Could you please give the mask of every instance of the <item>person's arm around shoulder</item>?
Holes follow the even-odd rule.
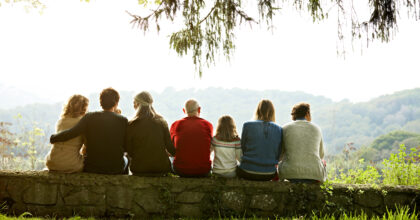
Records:
[[[75,126],[71,128],[60,132],[56,134],[51,135],[50,139],[50,143],[52,144],[57,142],[61,142],[69,140],[78,136],[86,133],[88,117],[89,117],[89,114],[84,115],[82,118]]]
[[[175,156],[176,151],[172,140],[171,139],[171,135],[166,120],[162,119],[161,118],[161,123],[163,132],[163,136],[165,145],[165,147],[168,153],[172,155],[170,156]]]

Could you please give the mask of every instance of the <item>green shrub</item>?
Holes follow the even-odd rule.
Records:
[[[412,148],[410,153],[407,157],[405,145],[400,145],[399,153],[395,154],[391,154],[390,159],[386,159],[381,163],[385,166],[382,171],[383,175],[383,184],[390,185],[415,185],[420,186],[420,165],[417,161],[420,157],[420,153],[416,148]]]

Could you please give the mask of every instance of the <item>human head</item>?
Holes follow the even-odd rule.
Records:
[[[228,115],[225,115],[219,118],[215,137],[221,141],[225,141],[229,142],[239,138],[238,137],[238,136],[235,123],[232,117]]]
[[[291,113],[292,117],[292,120],[296,120],[300,118],[304,118],[309,121],[311,121],[310,106],[310,104],[302,102],[295,105],[294,106]]]
[[[103,90],[102,91],[100,95],[100,104],[104,111],[105,110],[113,110],[116,106],[117,108],[120,97],[118,92],[114,89],[110,87]]]
[[[64,107],[63,110],[62,117],[67,117],[74,118],[79,117],[85,114],[86,114],[87,109],[89,102],[89,100],[85,97],[81,95],[77,94],[76,95],[72,95],[69,99],[67,103]]]
[[[146,91],[144,91],[142,92],[137,94],[134,98],[133,105],[134,103],[134,108],[137,109],[137,112],[135,117],[134,120],[137,119],[145,117],[156,118],[154,117],[158,116],[157,114],[152,107],[153,99],[150,93]]]
[[[185,106],[183,110],[185,114],[187,114],[189,116],[199,116],[201,111],[201,108],[196,100],[192,99],[190,99],[185,102]]]
[[[255,119],[258,120],[266,121],[271,122],[275,122],[275,111],[273,103],[269,100],[268,99],[264,99],[260,101],[257,107],[255,114]]]
[[[143,91],[139,93],[134,97],[134,102],[135,109],[142,106],[151,106],[153,102],[153,99],[150,93],[146,91]]]

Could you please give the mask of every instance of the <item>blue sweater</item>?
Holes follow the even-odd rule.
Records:
[[[240,168],[246,171],[249,171],[261,173],[272,173],[276,172],[276,166],[278,163],[281,150],[281,146],[282,128],[274,123],[257,120],[244,123],[242,130],[241,145],[242,150],[243,154],[241,161]]]

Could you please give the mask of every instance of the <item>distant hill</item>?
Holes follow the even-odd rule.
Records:
[[[47,99],[41,98],[38,96],[26,91],[12,87],[0,84],[0,109],[9,109],[14,108],[19,106],[23,106],[28,104],[39,103],[45,103],[49,102]]]
[[[227,113],[235,119],[239,133],[244,122],[253,118],[254,111],[259,100],[265,98],[272,100],[276,109],[276,122],[281,125],[291,120],[290,112],[294,104],[304,101],[311,104],[313,122],[321,127],[328,153],[334,154],[342,151],[345,144],[352,142],[358,149],[362,146],[369,146],[375,138],[395,130],[402,130],[414,132],[420,131],[420,89],[407,90],[376,98],[368,102],[352,103],[348,101],[334,102],[330,99],[301,92],[284,92],[276,90],[257,91],[242,89],[229,89],[217,88],[176,90],[172,88],[168,88],[160,93],[152,92],[155,110],[163,115],[169,124],[184,116],[181,110],[186,99],[193,97],[198,100],[202,108],[202,117],[208,119],[216,128],[218,118]],[[44,127],[47,135],[54,133],[54,125],[61,113],[62,103],[54,104],[33,104],[6,110],[0,110],[0,121],[14,122],[13,116],[18,113],[22,114],[24,119],[28,121],[37,121]],[[136,92],[120,91],[121,98],[119,106],[126,117],[132,118],[134,111],[132,98]],[[89,111],[100,110],[98,93],[89,95],[90,102]]]
[[[400,130],[396,130],[380,136],[375,139],[370,145],[359,150],[359,152],[355,152],[365,159],[365,161],[375,161],[377,162],[389,157],[391,153],[395,154],[399,152],[400,145],[405,145],[407,155],[411,154],[410,153],[412,148],[420,149],[420,133],[414,133]]]

